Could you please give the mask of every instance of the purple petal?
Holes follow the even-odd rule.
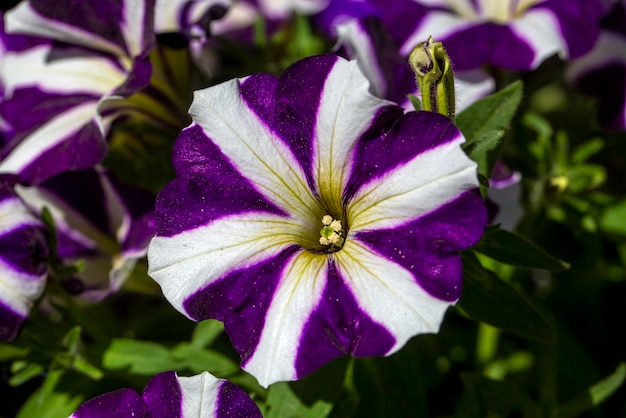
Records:
[[[353,163],[354,168],[352,175],[348,181],[344,197],[349,200],[362,185],[367,182],[385,175],[389,171],[411,160],[420,154],[428,150],[455,140],[459,137],[459,132],[449,119],[441,115],[428,112],[410,112],[402,116],[388,131],[381,131],[384,135],[365,137],[358,142]]]
[[[254,352],[264,327],[265,317],[285,265],[297,249],[293,247],[275,257],[248,268],[238,269],[187,298],[184,303],[184,309],[190,317],[197,321],[212,318],[223,321],[227,332],[230,337],[235,349],[241,357],[243,363]]]
[[[344,282],[347,278],[341,277],[335,265],[331,263],[329,269],[328,280],[320,303],[310,317],[302,331],[295,368],[299,379],[330,361],[348,353],[356,357],[377,355],[381,356],[387,354],[395,343],[395,338],[383,327],[372,320],[358,305],[353,295]]]
[[[71,418],[117,418],[140,417],[146,417],[147,411],[144,402],[138,394],[133,389],[121,389],[119,390],[103,394],[87,401],[80,406],[71,416]]]
[[[419,285],[435,298],[452,302],[459,299],[462,288],[462,264],[458,253],[474,245],[481,238],[486,222],[486,213],[484,203],[479,193],[472,191],[464,194],[455,200],[408,224],[389,230],[383,229],[358,233],[356,238],[368,244],[373,250],[410,271]]]
[[[176,373],[172,371],[166,371],[155,376],[147,383],[142,395],[143,401],[145,402],[148,416],[156,417],[160,416],[173,418],[182,417],[182,398],[180,385]]]
[[[233,418],[235,417],[258,418],[262,417],[258,407],[254,402],[242,389],[226,380],[223,380],[219,385],[215,418]]]
[[[34,301],[39,298],[44,289],[47,272],[47,265],[48,249],[43,224],[35,218],[13,191],[13,185],[17,179],[13,176],[1,175],[0,180],[0,340],[9,340],[16,337],[20,327],[28,315]]]
[[[208,223],[223,216],[249,211],[265,211],[273,213],[283,213],[280,209],[266,200],[253,186],[248,179],[244,178],[197,125],[193,125],[182,131],[174,146],[173,153],[173,162],[178,174],[179,178],[170,183],[159,193],[156,204],[156,215],[159,220],[157,227],[157,236],[170,236]],[[199,212],[198,207],[204,208]]]

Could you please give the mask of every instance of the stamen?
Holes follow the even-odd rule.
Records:
[[[321,236],[319,240],[320,244],[325,245],[330,245],[332,249],[332,247],[341,247],[344,241],[343,234],[343,228],[340,220],[335,220],[331,215],[325,215],[322,219],[322,223],[324,226],[320,231]]]

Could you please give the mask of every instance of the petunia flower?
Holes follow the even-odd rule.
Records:
[[[33,303],[42,293],[46,283],[48,249],[43,225],[29,210],[15,193],[13,187],[15,180],[14,176],[0,175],[0,341],[9,341],[15,338],[30,312]]]
[[[225,380],[216,378],[207,372],[189,377],[179,377],[173,370],[155,375],[146,385],[141,396],[132,389],[122,389],[101,395],[85,402],[69,417],[71,418],[154,417],[183,418],[222,418],[235,417],[258,418],[262,417],[259,409],[249,396],[239,387]]]
[[[308,58],[291,65],[280,79],[261,73],[196,92],[190,111],[193,123],[181,133],[173,149],[173,162],[179,176],[156,197],[157,232],[148,249],[149,275],[159,283],[166,298],[179,311],[197,322],[211,317],[225,322],[225,329],[242,360],[242,366],[265,387],[274,382],[300,378],[347,352],[355,356],[390,355],[417,334],[437,332],[447,308],[458,300],[461,290],[462,265],[458,252],[478,242],[486,223],[485,205],[477,191],[476,166],[458,146],[465,140],[447,117],[429,112],[406,112],[398,106],[369,94],[369,83],[355,62],[326,54]]]
[[[69,293],[86,300],[98,301],[119,290],[126,281],[139,259],[145,256],[149,242],[154,234],[155,226],[153,210],[154,198],[150,193],[122,184],[108,171],[99,168],[62,173],[34,187],[16,186],[17,192],[34,213],[41,213],[44,207],[48,209],[54,221],[57,234],[57,254],[64,264],[69,265],[81,261],[84,268],[78,273],[62,280],[62,284]]]
[[[566,59],[576,58],[587,52],[596,42],[598,31],[598,19],[603,10],[599,0],[384,0],[367,0],[368,7],[383,19],[399,46],[402,55],[408,55],[418,42],[422,42],[430,36],[444,44],[457,72],[476,69],[486,64],[517,71],[534,69],[546,59],[556,54]],[[329,6],[328,11],[335,7],[345,10],[365,9],[360,0],[341,0]]]
[[[48,40],[22,50],[5,52],[0,67],[0,83],[4,88],[4,98],[0,106],[0,117],[8,123],[14,134],[0,151],[0,172],[18,174],[21,182],[31,184],[40,182],[64,171],[91,168],[104,158],[107,148],[105,136],[117,110],[112,103],[137,91],[148,84],[151,68],[147,56],[153,41],[152,29],[154,0],[138,0],[87,2],[51,2],[39,0],[23,1],[14,9],[5,14],[5,38],[18,34],[43,38]]]
[[[453,61],[459,70],[468,70],[488,64],[512,70],[528,70],[536,68],[546,59],[556,54],[565,59],[575,58],[587,52],[596,42],[598,31],[598,19],[602,11],[602,5],[596,0],[481,0],[477,1],[465,0],[416,0],[415,2],[427,9],[413,24],[412,30],[407,27],[406,40],[400,48],[405,52],[413,48],[416,42],[430,35],[444,43]]]

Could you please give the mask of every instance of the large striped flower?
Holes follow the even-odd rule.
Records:
[[[123,389],[103,394],[84,403],[69,418],[122,417],[157,417],[180,418],[227,418],[234,417],[261,418],[262,416],[257,406],[247,394],[239,387],[225,380],[216,378],[207,372],[189,377],[179,377],[173,370],[155,375],[147,384],[141,396],[132,389]]]
[[[457,252],[471,246],[479,239],[486,223],[483,201],[477,192],[476,166],[459,148],[464,138],[446,117],[428,112],[410,112],[368,93],[369,84],[355,62],[328,55],[308,58],[292,65],[280,79],[263,73],[231,81],[197,92],[190,111],[194,123],[181,133],[175,145],[173,160],[178,176],[157,197],[157,233],[148,250],[149,271],[174,307],[195,321],[212,317],[224,321],[226,330],[242,359],[242,366],[265,386],[277,381],[297,379],[347,352],[355,356],[387,355],[401,348],[412,335],[437,331],[447,308],[459,298],[461,287],[461,261]]]

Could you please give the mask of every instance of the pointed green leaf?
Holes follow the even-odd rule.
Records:
[[[570,267],[565,263],[548,254],[534,243],[519,235],[502,229],[497,229],[485,233],[480,243],[475,248],[477,251],[503,263],[523,268],[534,269],[540,269],[552,271],[561,271]]]
[[[490,168],[488,165],[488,157],[490,153],[496,151],[503,142],[505,131],[501,129],[498,129],[481,133],[475,140],[470,143],[463,145],[463,149],[470,158],[478,164],[478,173],[482,174],[487,177],[489,177]]]
[[[544,342],[552,342],[555,337],[555,332],[551,325],[534,305],[511,286],[500,279],[491,271],[484,269],[474,254],[470,252],[464,252],[463,257],[464,277],[463,275],[464,290],[458,304],[472,319],[483,322],[506,331],[514,333],[523,337]]]
[[[272,385],[268,390],[267,405],[267,412],[263,415],[267,418],[297,417],[300,418],[323,418],[328,416],[332,409],[332,405],[323,401],[318,401],[309,407],[303,404],[293,391],[288,383],[284,382],[280,382]]]
[[[506,130],[509,126],[510,122],[518,107],[522,98],[523,88],[521,81],[517,81],[498,92],[476,102],[459,114],[456,120],[456,124],[466,138],[468,143],[472,143],[489,132],[497,130]]]
[[[152,375],[169,370],[178,370],[185,365],[185,361],[180,359],[175,359],[166,347],[156,343],[129,339],[114,339],[111,344],[104,354],[103,359],[103,367],[110,370],[128,369],[129,372],[142,375]]]

